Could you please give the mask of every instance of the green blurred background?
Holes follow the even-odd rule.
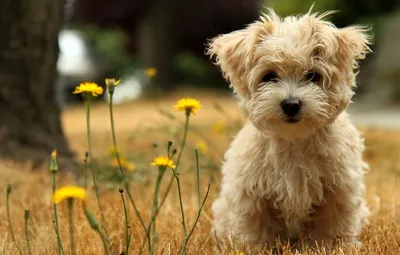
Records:
[[[218,34],[239,29],[258,18],[260,12],[270,6],[280,15],[294,15],[306,12],[314,2],[314,11],[338,10],[330,19],[339,27],[357,23],[370,25],[375,38],[375,43],[372,48],[374,52],[363,62],[358,81],[358,95],[367,95],[372,92],[375,99],[379,94],[382,102],[391,104],[400,101],[399,71],[400,67],[400,22],[399,1],[385,0],[321,0],[317,1],[307,0],[302,1],[290,0],[222,0],[186,1],[178,0],[172,1],[154,0],[150,1],[128,0],[77,0],[68,2],[65,30],[78,32],[81,39],[85,41],[97,70],[92,78],[100,80],[105,76],[116,76],[125,80],[136,79],[140,70],[149,67],[155,67],[158,71],[151,83],[140,80],[135,85],[129,84],[132,89],[125,92],[134,91],[131,100],[141,95],[154,95],[173,91],[177,88],[188,87],[194,88],[227,89],[227,85],[216,69],[204,54],[204,50],[207,40]],[[76,80],[71,79],[71,85],[64,84],[65,88],[76,86]],[[71,47],[67,46],[62,54],[68,55]]]

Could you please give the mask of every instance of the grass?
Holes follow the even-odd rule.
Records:
[[[186,250],[188,254],[212,254],[212,244],[209,234],[212,222],[210,207],[217,194],[219,186],[219,167],[224,152],[237,129],[237,123],[241,121],[233,100],[228,96],[219,96],[218,101],[226,112],[222,114],[213,106],[218,97],[207,94],[186,92],[186,95],[195,95],[203,105],[203,109],[191,119],[186,150],[182,156],[182,163],[180,167],[180,185],[186,223],[190,227],[195,221],[198,209],[195,155],[193,150],[199,142],[208,146],[207,151],[199,148],[200,174],[200,193],[203,198],[210,180],[211,184],[210,194]],[[175,117],[169,116],[172,106],[180,96],[173,95],[157,102],[139,101],[131,104],[115,106],[115,122],[120,151],[128,160],[136,165],[136,170],[127,173],[131,180],[131,193],[146,223],[150,219],[153,207],[154,185],[159,170],[149,164],[156,154],[161,155],[166,153],[168,139],[173,142],[172,148],[178,148],[182,137],[184,117],[184,113],[173,113]],[[13,184],[10,198],[11,220],[18,245],[26,254],[28,250],[25,236],[29,233],[29,238],[32,254],[58,254],[57,240],[53,223],[54,212],[51,200],[52,188],[52,178],[46,165],[41,171],[29,172],[29,164],[0,161],[0,186],[5,188],[0,189],[0,254],[19,254],[16,246],[12,243],[8,228],[6,204],[6,188],[9,183]],[[400,143],[400,131],[372,129],[364,128],[367,149],[365,157],[372,167],[366,178],[367,188],[367,199],[372,212],[370,226],[364,229],[361,238],[365,245],[359,250],[353,250],[350,254],[369,254],[396,255],[400,254]],[[112,143],[107,109],[107,105],[98,104],[92,106],[92,143],[94,156],[102,163],[98,178],[102,206],[109,232],[110,250],[115,254],[123,254],[126,242],[125,213],[119,190],[123,185],[118,180],[117,170],[112,164],[108,152]],[[155,254],[178,254],[183,244],[183,230],[181,222],[181,212],[177,189],[175,183],[157,219]],[[74,207],[74,220],[77,254],[104,254],[103,243],[99,236],[91,228],[82,209],[76,203]],[[82,106],[69,109],[63,113],[63,125],[72,147],[82,162],[87,148],[85,118],[85,108]],[[129,254],[137,254],[144,236],[144,232],[125,194],[128,207],[127,211],[131,236]],[[57,206],[61,238],[67,255],[70,254],[68,211],[67,202]],[[93,183],[89,181],[89,196],[86,207],[95,214],[96,218],[100,219]],[[58,174],[57,186],[75,184],[74,174]],[[213,125],[220,120],[224,121],[226,130],[222,133],[213,132]],[[159,193],[163,195],[172,172],[166,171]],[[25,228],[24,213],[26,209],[30,210],[28,232]],[[242,247],[228,247],[222,254],[234,254]],[[279,254],[292,254],[284,245]],[[304,254],[326,254],[322,250]],[[169,114],[161,114],[158,109],[162,109]],[[335,254],[341,254],[338,250]]]

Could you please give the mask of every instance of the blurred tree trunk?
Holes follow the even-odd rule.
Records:
[[[174,14],[178,13],[177,9],[179,6],[178,0],[169,1],[161,0],[153,0],[143,19],[138,22],[138,37],[139,57],[147,67],[155,67],[158,71],[157,75],[154,80],[154,82],[148,92],[152,94],[164,92],[174,87],[174,60],[177,50],[176,41],[178,37],[178,31],[177,26],[178,17]]]
[[[48,161],[52,149],[57,149],[61,159],[65,162],[72,162],[73,155],[70,150],[62,130],[60,119],[60,111],[55,98],[55,82],[57,77],[58,39],[58,33],[63,20],[64,0],[0,0],[0,32],[1,36],[0,45],[0,157],[33,162],[35,166]]]

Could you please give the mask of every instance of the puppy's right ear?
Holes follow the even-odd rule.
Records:
[[[207,54],[212,58],[215,58],[215,64],[221,68],[224,78],[230,82],[231,86],[243,93],[247,91],[247,88],[245,80],[245,74],[252,62],[252,51],[254,48],[254,36],[248,28],[215,37],[209,42]]]

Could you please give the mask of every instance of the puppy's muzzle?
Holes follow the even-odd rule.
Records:
[[[302,104],[298,99],[286,99],[281,102],[281,106],[282,110],[286,116],[287,118],[287,122],[296,122],[299,120],[296,118],[300,112]]]

